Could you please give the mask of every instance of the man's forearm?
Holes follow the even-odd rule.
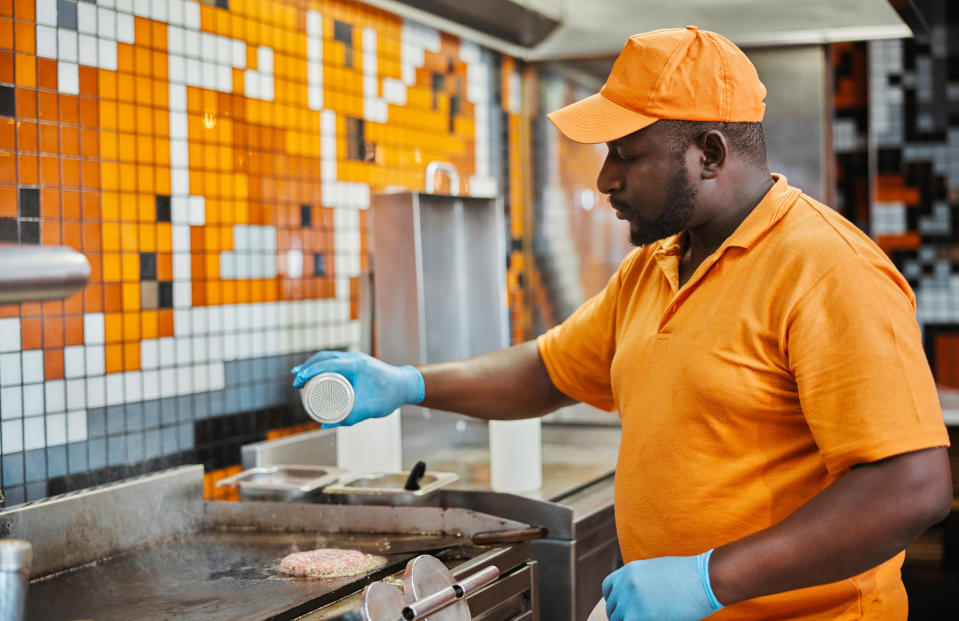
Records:
[[[711,556],[709,572],[713,590],[718,600],[725,605],[765,595],[841,580],[861,573],[889,559],[902,550],[926,529],[946,516],[951,506],[952,488],[948,457],[945,447],[904,454],[853,469],[817,495],[779,524],[716,549]]]
[[[457,412],[485,419],[512,419],[527,418],[545,414],[574,401],[555,388],[539,355],[535,341],[531,341],[503,350],[460,361],[426,365],[418,368],[424,378],[425,396],[421,406]]]

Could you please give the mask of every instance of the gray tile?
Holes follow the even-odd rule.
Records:
[[[194,448],[194,428],[192,424],[183,424],[178,426],[178,431],[180,450],[188,450]]]
[[[194,394],[193,405],[193,413],[196,420],[204,419],[210,417],[210,402],[208,393],[200,393],[195,395]]]
[[[173,454],[179,452],[179,446],[178,435],[176,426],[171,426],[162,428],[162,439],[163,453],[167,455]]]
[[[236,411],[248,411],[256,408],[251,405],[255,400],[254,389],[252,385],[245,385],[240,387],[240,408]]]
[[[225,404],[226,405],[224,413],[232,413],[240,411],[240,392],[238,387],[230,387],[225,390],[226,401]]]
[[[88,466],[90,470],[95,470],[103,467],[107,465],[107,445],[105,437],[88,440]]]
[[[6,501],[6,507],[9,507],[26,502],[25,487],[21,485],[16,486],[4,487],[3,491]]]
[[[58,477],[67,474],[67,449],[66,445],[47,447],[47,477]]]
[[[3,472],[3,489],[5,490],[10,486],[23,484],[24,480],[24,460],[22,451],[2,456]]]
[[[58,17],[58,27],[77,31],[77,6],[75,1],[71,0],[59,0]]]
[[[144,428],[144,422],[143,403],[131,403],[126,405],[126,429],[128,432],[133,431],[142,431]]]
[[[143,402],[144,427],[147,429],[156,428],[160,425],[160,400],[151,400]]]
[[[148,429],[144,434],[144,459],[148,460],[159,457],[163,454],[162,447],[162,440],[161,431],[158,429]]]
[[[34,450],[25,451],[24,455],[25,467],[25,479],[28,483],[43,480],[47,478],[46,460],[46,449],[32,449]]]
[[[177,406],[177,402],[175,398],[164,398],[160,400],[160,405],[161,425],[167,425],[178,423]]]
[[[176,398],[178,411],[178,418],[180,422],[191,421],[193,420],[192,415],[192,395],[184,395]]]
[[[69,474],[75,474],[88,471],[88,465],[87,454],[88,450],[87,441],[71,443],[67,445],[68,462]]]
[[[111,466],[124,464],[127,462],[126,455],[126,438],[122,435],[117,436],[111,436],[107,438],[107,463]]]
[[[131,433],[126,436],[127,442],[126,453],[127,463],[138,463],[144,461],[144,435],[141,431],[137,433]]]
[[[107,436],[124,433],[126,425],[126,409],[124,405],[117,405],[113,406],[108,406],[106,410],[106,426]]]
[[[226,412],[226,401],[225,390],[220,390],[210,393],[210,417],[218,416]]]
[[[105,408],[93,408],[87,410],[88,438],[102,437],[106,435]]]
[[[46,481],[38,481],[40,482],[30,483],[26,485],[26,499],[29,501],[44,499],[47,495],[47,485]]]

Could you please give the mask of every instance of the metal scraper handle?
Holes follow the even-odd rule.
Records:
[[[404,621],[420,621],[431,615],[436,613],[465,598],[471,593],[493,582],[498,578],[500,573],[497,567],[491,565],[450,586],[411,603],[402,609],[400,618]]]

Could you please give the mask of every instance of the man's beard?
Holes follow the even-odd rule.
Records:
[[[645,220],[630,208],[628,215],[628,220],[630,224],[629,238],[631,243],[637,247],[644,246],[677,234],[686,229],[694,211],[694,200],[698,191],[687,181],[687,172],[685,164],[668,183],[667,192],[667,203],[661,214],[652,222]]]

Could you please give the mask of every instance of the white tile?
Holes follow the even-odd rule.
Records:
[[[117,40],[124,43],[131,44],[135,44],[135,31],[134,18],[132,14],[124,13],[117,13]]]
[[[168,0],[152,0],[151,4],[150,17],[153,20],[161,23],[165,23],[169,21]]]
[[[184,22],[187,28],[198,30],[200,29],[201,22],[200,17],[200,7],[198,2],[186,2],[184,9]]]
[[[204,362],[208,360],[208,355],[207,338],[204,336],[193,337],[192,347],[193,345],[193,361],[198,362]]]
[[[191,337],[176,337],[177,353],[177,365],[180,366],[190,364],[193,360],[193,346]]]
[[[143,392],[142,388],[143,380],[141,371],[129,371],[124,374],[124,401],[130,403],[141,401]]]
[[[173,303],[175,308],[189,308],[192,304],[192,291],[190,282],[173,282]]]
[[[134,15],[141,17],[149,17],[151,9],[151,0],[134,0],[134,7],[133,11]]]
[[[88,376],[101,376],[105,374],[105,350],[103,345],[88,345],[85,349],[85,371]]]
[[[97,54],[98,46],[98,42],[96,37],[92,35],[81,34],[79,37],[79,64],[91,67],[98,67],[98,58]],[[83,1],[78,6],[88,6]]]
[[[21,418],[23,414],[22,391],[21,386],[11,386],[0,388],[0,418],[5,419]]]
[[[188,252],[190,249],[190,230],[188,225],[172,225],[172,245],[174,251]]]
[[[84,2],[77,2],[77,31],[82,34],[97,35],[97,8],[95,4]]]
[[[104,318],[103,313],[89,313],[84,315],[84,341],[86,345],[104,344]]]
[[[107,405],[116,405],[125,402],[124,393],[124,379],[122,373],[112,373],[105,376],[106,380],[106,387],[105,396]]]
[[[49,26],[38,25],[36,33],[36,52],[38,57],[49,59],[57,59],[57,29]]]
[[[97,66],[104,69],[117,70],[118,66],[117,43],[114,41],[101,38],[99,40]]]
[[[202,38],[200,32],[194,29],[187,29],[185,32],[185,54],[188,58],[196,60],[201,57]]]
[[[57,55],[59,60],[63,61],[76,62],[78,59],[78,39],[77,32],[71,29],[58,28],[58,46]]]
[[[21,324],[19,318],[4,318],[0,320],[0,353],[19,351],[21,347]]]
[[[172,25],[168,28],[167,35],[167,50],[168,54],[178,56],[185,55],[186,49],[186,32],[183,28]]]
[[[208,365],[204,364],[194,366],[193,371],[193,376],[194,392],[203,392],[209,390],[209,372]]]
[[[265,46],[259,46],[257,50],[257,55],[258,63],[257,68],[260,73],[268,75],[273,75],[273,66],[274,54],[272,48]]]
[[[36,10],[35,15],[36,23],[51,26],[56,26],[58,22],[58,0],[36,0]]]
[[[184,24],[184,8],[185,0],[166,0],[168,5],[169,23],[174,25],[181,26]]]
[[[45,383],[45,409],[47,413],[56,413],[66,411],[65,386],[64,380],[52,380]]]
[[[65,413],[63,414],[46,415],[46,442],[47,446],[55,446],[67,443],[67,417]]]
[[[27,384],[23,386],[23,416],[33,416],[43,414],[45,410],[45,401],[44,397],[45,387],[44,383],[38,383],[34,384]]]
[[[2,453],[9,454],[19,452],[23,450],[23,426],[22,419],[11,421],[4,421],[0,427],[0,436],[2,436]]]
[[[170,82],[176,84],[184,84],[186,80],[186,61],[183,57],[174,55],[169,55],[168,72]],[[171,103],[170,110],[184,110],[186,107],[176,107]],[[177,89],[173,89],[175,92]]]
[[[171,367],[172,368],[164,368],[160,370],[160,397],[169,397],[179,394],[176,379],[176,369]]]
[[[21,354],[14,352],[12,353],[0,354],[0,386],[5,386],[18,385],[22,382],[21,365]]]
[[[58,61],[58,90],[63,93],[79,95],[79,67],[77,63],[64,61]]]
[[[42,350],[27,350],[22,353],[22,379],[24,383],[35,383],[44,381],[44,363]]]
[[[157,340],[160,354],[160,367],[169,367],[175,365],[176,361],[176,351],[174,338],[170,337],[165,337]]]
[[[200,32],[200,57],[205,60],[211,62],[215,62],[217,53],[217,38],[214,34],[206,32]]]
[[[261,98],[260,81],[260,75],[257,71],[250,69],[246,69],[244,73],[244,95],[251,98]]]
[[[173,255],[173,277],[175,281],[188,281],[192,278],[191,267],[191,255],[186,252],[180,252]],[[178,332],[181,328],[177,324]]]
[[[178,394],[185,395],[193,392],[192,366],[182,366],[177,368],[177,388]]]
[[[87,403],[86,394],[86,380],[82,378],[77,379],[70,379],[66,381],[66,404],[67,410],[85,409]]]
[[[242,69],[246,67],[246,43],[241,40],[232,40],[231,45],[231,63],[232,67]]]
[[[114,5],[119,12],[130,13],[131,15],[134,11],[134,0],[114,0]]]
[[[199,226],[205,224],[205,198],[202,196],[189,196],[189,215],[190,225]]]
[[[143,373],[143,400],[152,400],[160,397],[160,387],[159,383],[160,379],[160,375],[159,371],[153,370],[145,370]]]
[[[145,339],[140,342],[140,349],[141,369],[156,369],[159,365],[159,349],[156,339]]]
[[[85,410],[70,411],[66,414],[67,424],[67,437],[69,442],[73,442],[82,441],[87,439],[87,414]]]
[[[24,419],[23,424],[23,436],[24,450],[31,450],[45,447],[45,417],[38,416]]]
[[[102,7],[98,7],[97,12],[97,33],[100,39],[110,40],[112,41],[116,39],[116,12]]]
[[[232,66],[234,58],[232,40],[223,36],[217,36],[215,40],[216,42],[216,60],[217,64],[225,66],[229,68]]]

